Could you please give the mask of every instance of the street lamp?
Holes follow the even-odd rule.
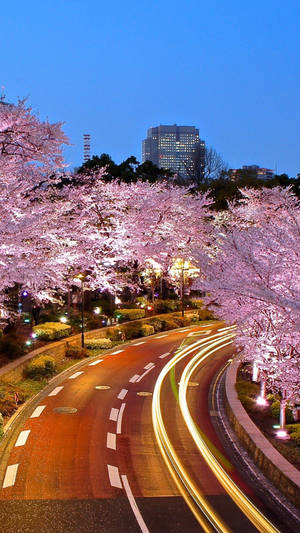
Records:
[[[80,273],[73,277],[75,281],[80,280],[81,282],[81,345],[83,349],[84,347],[84,282],[86,278],[85,274],[81,273]]]

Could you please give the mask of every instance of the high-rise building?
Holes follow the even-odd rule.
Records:
[[[199,138],[199,130],[193,126],[179,126],[175,125],[162,125],[148,129],[147,137],[142,144],[142,161],[144,162],[148,160],[155,164],[160,168],[170,169],[181,176],[187,178],[194,164],[194,158],[196,150],[198,156],[203,157],[203,166],[204,164],[205,142]]]

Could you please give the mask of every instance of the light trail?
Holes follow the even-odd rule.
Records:
[[[224,339],[228,339],[234,337],[231,332],[226,335],[223,332],[214,334],[210,339],[200,339],[189,346],[177,352],[173,358],[166,364],[159,376],[156,383],[153,394],[152,409],[152,418],[155,435],[161,452],[172,477],[184,499],[200,524],[207,533],[211,533],[214,531],[221,533],[229,533],[230,529],[225,525],[209,503],[192,480],[174,449],[167,434],[163,421],[161,407],[161,391],[164,380],[173,367],[181,360],[202,347],[209,346],[213,340],[220,346],[224,343]]]
[[[227,340],[230,336],[227,334],[224,338],[222,346],[213,339],[210,346],[202,347],[186,366],[182,374],[179,386],[179,402],[181,411],[190,433],[198,449],[208,465],[220,483],[235,503],[261,533],[281,533],[263,514],[247,497],[234,482],[220,464],[207,445],[200,433],[190,413],[187,402],[187,388],[192,375],[201,363],[206,359],[214,354],[219,349],[232,343],[232,340]]]

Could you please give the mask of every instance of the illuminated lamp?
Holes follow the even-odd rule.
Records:
[[[33,343],[32,342],[31,340],[27,340],[25,344],[28,346],[29,346]]]
[[[67,322],[67,317],[65,316],[61,316],[63,317],[60,317],[59,321],[60,319],[60,322],[65,323]]]
[[[22,290],[22,295],[23,297],[27,297],[28,295],[28,291],[24,290],[23,292]]]
[[[260,396],[258,398],[257,396],[256,403],[261,406],[265,406],[269,404],[268,403],[266,399]]]
[[[36,339],[37,337],[37,335],[34,331],[32,334],[31,332],[31,337],[32,339]]]
[[[101,312],[101,308],[99,307],[95,307],[94,310],[94,314],[99,315]]]
[[[282,429],[279,429],[276,433],[277,437],[286,439],[290,437],[289,436],[286,430]]]

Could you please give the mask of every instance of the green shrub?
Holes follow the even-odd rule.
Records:
[[[24,376],[28,378],[38,380],[44,377],[51,377],[56,372],[55,365],[55,358],[48,356],[41,356],[31,361],[25,368],[24,371]]]
[[[150,317],[147,321],[147,324],[151,325],[154,329],[155,332],[159,332],[162,331],[163,327],[162,321],[159,319],[155,317],[151,318]]]
[[[260,391],[260,386],[255,383],[249,381],[241,380],[237,381],[235,387],[240,400],[241,395],[242,396],[247,396],[250,398],[255,398],[259,395]]]
[[[66,353],[66,357],[69,357],[75,359],[81,359],[85,357],[88,357],[87,351],[86,349],[81,347],[81,346],[72,345],[68,343],[67,342]]]
[[[153,326],[148,324],[143,324],[140,331],[142,336],[146,336],[153,335],[155,330]]]
[[[4,335],[0,340],[0,353],[13,360],[23,355],[25,350],[25,347],[23,343],[21,343],[19,339],[13,334],[7,334],[9,335]]]
[[[279,420],[280,416],[280,402],[279,400],[275,400],[272,404],[271,406],[271,410],[272,416],[278,420]],[[293,420],[293,418],[292,409],[288,406],[287,405],[286,412],[286,421],[288,424],[292,424]]]
[[[203,307],[203,302],[202,300],[194,299],[190,299],[186,302],[190,307],[192,309],[202,309]]]
[[[126,339],[132,339],[137,338],[141,336],[141,329],[142,325],[138,322],[139,323],[127,323],[123,325],[122,324],[121,333],[122,331],[125,335]],[[121,334],[120,337],[121,339]]]
[[[120,341],[122,336],[122,331],[120,327],[110,327],[106,329],[106,334],[109,339],[114,342]]]
[[[145,310],[143,309],[119,309],[114,312],[114,316],[121,318],[119,319],[123,321],[130,320],[135,320],[143,318],[145,315]]]
[[[41,339],[52,340],[61,338],[70,335],[71,331],[71,326],[67,324],[64,324],[60,322],[45,322],[47,323],[40,324],[33,327],[33,331],[37,334],[37,337]]]
[[[300,423],[296,424],[296,423],[292,424],[288,424],[287,427],[287,428],[290,434],[290,437],[299,447],[300,443]]]
[[[107,338],[99,338],[97,339],[87,339],[85,342],[85,347],[88,349],[107,349],[111,347],[112,347],[112,343],[111,339]]]
[[[180,301],[178,300],[172,300],[166,299],[168,300],[156,300],[154,304],[154,309],[156,313],[168,313],[177,311],[180,307]]]
[[[214,315],[213,315],[212,311],[209,310],[205,308],[206,309],[200,309],[198,310],[198,314],[199,320],[209,320],[214,319]]]
[[[250,397],[245,395],[242,395],[238,397],[246,411],[251,412],[257,409],[257,405],[254,399]]]
[[[162,322],[164,332],[166,330],[168,330],[175,329],[179,327],[175,320],[169,319],[163,319]]]

